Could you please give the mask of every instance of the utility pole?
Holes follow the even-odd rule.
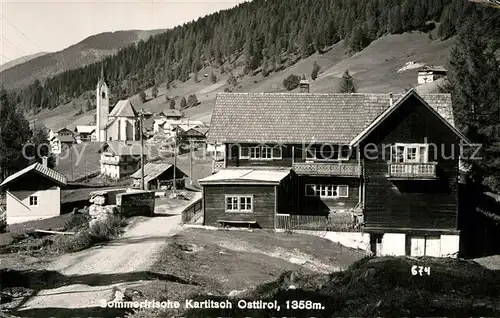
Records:
[[[190,173],[189,177],[190,183],[191,186],[193,184],[192,175],[193,157],[193,147],[192,138],[189,138],[190,150],[189,155]]]
[[[173,180],[173,184],[172,193],[172,197],[176,198],[176,176],[177,158],[177,131],[175,131],[174,136],[174,161]]]
[[[140,133],[141,153],[141,189],[144,190],[145,190],[144,174],[144,147],[143,128],[143,114],[142,109],[139,114],[140,126]]]

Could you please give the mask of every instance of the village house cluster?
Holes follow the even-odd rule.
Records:
[[[144,179],[144,189],[154,191],[184,187],[188,174],[174,164],[159,160],[161,151],[168,149],[178,152],[178,143],[188,141],[198,146],[186,150],[192,152],[197,147],[212,154],[212,174],[198,180],[202,193],[201,205],[204,226],[239,226],[284,230],[320,224],[323,229],[352,235],[376,255],[456,256],[460,247],[460,231],[458,227],[459,182],[462,165],[460,148],[471,143],[455,128],[450,94],[418,94],[414,89],[402,94],[327,94],[309,93],[309,81],[301,81],[299,93],[218,93],[209,127],[202,122],[185,119],[181,110],[173,109],[156,114],[136,110],[130,100],[121,100],[110,111],[107,85],[102,76],[96,88],[97,102],[96,125],[51,131],[50,141],[53,153],[61,153],[65,148],[85,144],[98,144],[100,174],[114,180],[129,179],[133,188],[141,188]],[[49,206],[59,206],[61,188],[67,184],[66,177],[42,164],[35,164],[4,180],[1,186],[7,188],[9,212],[15,221],[41,215],[35,210]],[[51,209],[50,216],[59,214],[59,209]],[[450,149],[456,156],[440,150]]]

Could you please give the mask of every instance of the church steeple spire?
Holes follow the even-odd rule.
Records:
[[[104,71],[103,64],[101,61],[101,75],[100,79],[103,80],[104,80]]]

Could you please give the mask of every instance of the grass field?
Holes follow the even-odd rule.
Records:
[[[245,92],[279,92],[284,90],[282,86],[283,79],[290,74],[305,74],[309,79],[313,64],[316,60],[321,67],[319,78],[311,83],[311,92],[337,92],[339,82],[343,72],[348,69],[353,76],[359,92],[387,93],[391,92],[398,93],[417,83],[417,69],[400,72],[396,72],[407,62],[412,61],[419,63],[438,65],[445,65],[451,47],[454,43],[454,38],[445,41],[435,40],[430,40],[427,33],[413,32],[397,35],[390,35],[379,38],[362,51],[353,55],[349,54],[342,41],[334,45],[325,53],[321,55],[315,54],[281,71],[272,73],[265,78],[260,74],[253,76],[248,76],[238,79],[238,87],[236,91]],[[211,114],[217,92],[222,92],[227,86],[228,73],[221,74],[219,69],[208,67],[199,72],[199,82],[194,82],[193,78],[183,83],[176,80],[167,92],[163,83],[158,86],[159,93],[157,98],[151,98],[151,89],[145,90],[149,100],[143,104],[136,95],[129,98],[137,109],[146,109],[156,112],[169,108],[165,96],[175,99],[178,107],[180,98],[196,94],[200,104],[194,107],[185,109],[186,116],[192,119],[197,119],[209,123]],[[74,105],[70,103],[48,111],[43,111],[36,116],[38,120],[50,128],[67,126],[71,128],[75,126],[88,124],[93,119],[93,112],[87,112],[78,116],[73,116],[86,101],[82,99],[76,99]],[[219,80],[214,84],[203,74],[209,74],[213,71]],[[240,66],[232,71],[236,75],[240,74],[242,70]]]
[[[169,240],[169,244],[161,251],[161,255],[152,271],[170,279],[150,282],[137,289],[147,299],[168,299],[181,301],[199,293],[209,293],[213,295],[243,294],[261,284],[275,280],[286,270],[295,270],[310,274],[320,272],[336,271],[347,267],[364,256],[362,252],[344,247],[318,237],[296,234],[291,235],[262,230],[250,231],[209,230],[189,228]],[[156,316],[151,313],[139,317],[170,317],[180,314],[169,309],[161,311]]]

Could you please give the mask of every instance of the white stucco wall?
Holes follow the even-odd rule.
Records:
[[[367,251],[370,251],[370,234],[366,233],[358,232],[347,232],[315,231],[301,230],[297,230],[293,232],[304,234],[318,236],[351,248],[359,249]]]
[[[388,255],[397,256],[404,256],[406,253],[405,245],[405,241],[406,235],[403,233],[385,233],[382,238],[382,256]]]
[[[11,224],[47,218],[54,217],[60,215],[61,207],[61,203],[60,187],[54,187],[44,190],[20,191],[7,191],[6,194],[7,218],[7,223]],[[38,206],[30,206],[30,196],[37,196],[38,200]]]
[[[456,258],[459,250],[459,246],[460,236],[458,235],[441,235],[441,256],[444,257],[452,257]]]

